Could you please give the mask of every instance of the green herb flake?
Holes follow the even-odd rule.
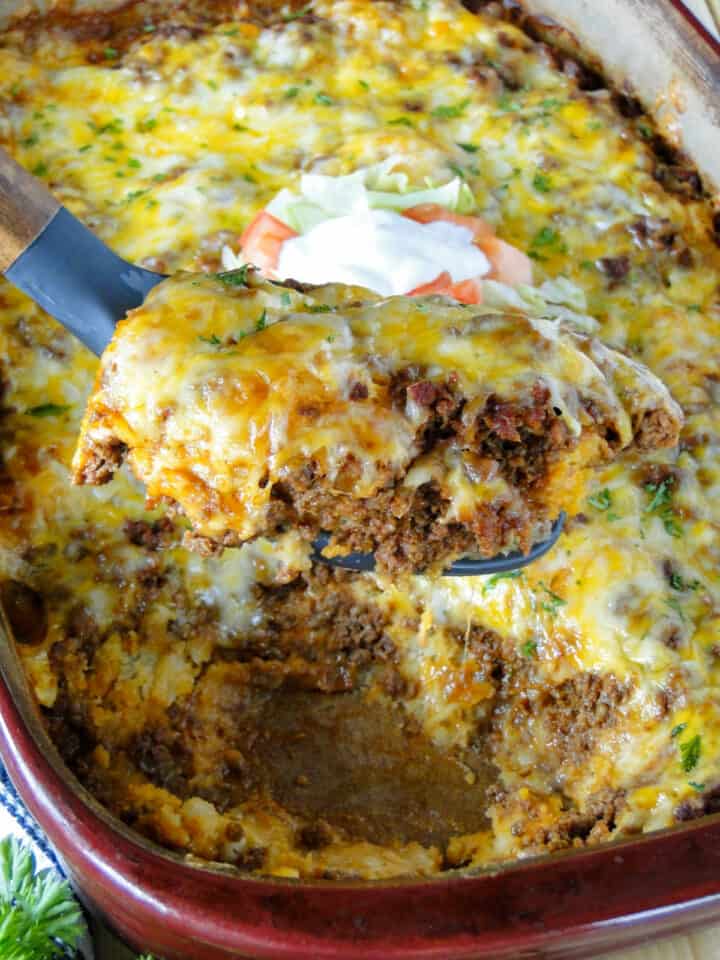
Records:
[[[259,332],[265,329],[267,325],[267,314],[265,309],[263,309],[262,312],[255,325],[255,331]]]
[[[127,160],[127,166],[133,169],[140,169],[142,165],[140,161],[136,158],[132,157]]]
[[[80,147],[78,150],[79,153],[83,153],[87,152],[92,149],[92,145],[93,144],[89,143]]]
[[[680,744],[680,751],[681,757],[680,761],[682,769],[686,774],[694,769],[699,762],[702,750],[701,735],[697,734],[689,740]]]
[[[335,340],[337,335],[331,334],[325,338],[328,343],[332,344]]]
[[[324,92],[317,92],[314,98],[314,102],[317,104],[327,106],[332,106],[334,103],[333,99]]]
[[[400,125],[405,126],[409,128],[414,128],[414,124],[412,122],[409,117],[403,116],[399,116],[401,117],[394,118],[387,121],[388,125]]]
[[[21,142],[24,147],[30,147],[34,146],[38,143],[39,139],[38,134],[34,133],[26,137]]]
[[[38,418],[44,418],[54,416],[59,416],[65,413],[71,409],[71,405],[66,405],[51,403],[45,403],[30,408],[25,411],[27,415]]]
[[[363,90],[368,91],[370,90],[370,84],[366,81],[362,79],[359,79],[358,82],[359,85]]]
[[[508,92],[504,92],[498,99],[497,104],[499,109],[505,112],[516,112],[521,109],[520,105],[514,100]]]
[[[217,280],[228,286],[247,286],[249,264],[245,264],[236,270],[225,272],[221,272],[214,275]]]
[[[462,167],[454,163],[448,162],[448,167],[456,176],[462,180],[466,179],[465,178],[465,172]]]
[[[696,579],[692,581],[687,581],[679,574],[675,572],[671,572],[669,579],[669,582],[672,589],[682,592],[690,591],[694,592],[698,590],[702,585],[700,581]]]
[[[19,94],[21,89],[21,85],[20,81],[17,81],[12,84],[9,91],[11,96],[15,97]]]
[[[152,131],[157,125],[158,120],[154,117],[147,117],[137,122],[137,127],[138,131],[143,133]]]
[[[537,642],[534,640],[528,640],[522,644],[521,648],[521,652],[523,656],[528,657],[534,657],[537,653]]]
[[[284,99],[292,99],[296,97],[299,93],[301,89],[299,86],[292,86],[287,88],[284,94]]]
[[[282,21],[288,23],[300,19],[303,17],[308,15],[312,10],[312,4],[308,4],[283,16]]]
[[[42,177],[48,175],[48,168],[47,164],[43,162],[40,162],[34,166],[31,171],[34,176],[38,177]]]
[[[219,346],[222,344],[222,340],[214,333],[213,333],[208,337],[202,335],[198,336],[198,340],[209,345],[214,346]]]
[[[541,608],[546,612],[553,616],[556,615],[560,607],[566,605],[567,601],[549,588],[540,580],[539,585],[546,595],[548,599],[541,603]]]
[[[458,103],[451,105],[440,105],[431,111],[431,116],[441,119],[453,119],[462,117],[467,107],[470,102],[470,98],[466,98]]]
[[[649,501],[643,509],[643,513],[655,515],[661,519],[665,530],[670,536],[677,538],[683,536],[683,529],[677,518],[676,514],[671,505],[672,504],[674,477],[667,477],[658,483],[646,483],[644,487],[646,494],[650,497]]]
[[[110,47],[106,47],[103,52],[106,59],[115,59],[119,57],[119,52],[117,49]]]
[[[143,27],[143,32],[147,33],[151,33],[155,31],[157,29],[155,24],[150,23],[146,23]]]
[[[535,174],[532,182],[535,189],[542,193],[549,193],[552,189],[552,182],[550,178],[547,174],[540,172]]]
[[[652,129],[646,122],[640,122],[636,125],[639,132],[644,139],[649,140],[653,138],[654,134]]]
[[[692,781],[688,781],[688,785],[694,790],[698,792],[704,791],[707,785],[703,783],[699,783]]]
[[[310,313],[327,313],[332,311],[332,307],[328,305],[324,304],[313,304],[307,305]]]
[[[681,723],[672,728],[670,735],[672,739],[675,738],[684,732],[687,727],[687,723]]]
[[[219,89],[217,82],[211,79],[206,81],[207,85],[211,90],[216,91]]]
[[[281,296],[280,300],[282,305],[287,307],[291,305],[291,298],[290,294],[286,291],[284,291]]]
[[[471,154],[478,152],[479,147],[471,143],[467,142],[458,142],[457,145],[464,151]]]
[[[612,494],[608,488],[606,488],[593,495],[588,498],[588,502],[591,506],[600,511],[606,511],[610,509],[612,505]]]
[[[522,577],[522,570],[511,570],[513,571],[502,572],[494,574],[486,581],[483,587],[483,595],[496,586],[501,580],[516,579]]]
[[[549,226],[544,226],[535,234],[531,242],[531,248],[529,252],[529,256],[535,259],[545,259],[544,251],[552,253],[567,253],[568,249],[561,236],[556,230]]]
[[[688,312],[689,311],[694,312],[701,312],[702,308],[701,304],[692,304],[687,307]]]

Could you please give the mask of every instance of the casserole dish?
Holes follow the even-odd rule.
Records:
[[[357,956],[508,956],[554,949],[557,955],[594,951],[647,936],[638,921],[654,921],[656,932],[680,929],[682,924],[711,918],[717,898],[714,885],[717,828],[712,817],[689,828],[598,851],[533,862],[467,877],[448,876],[433,882],[364,885],[345,882],[331,885],[247,880],[216,869],[185,863],[138,840],[118,826],[63,775],[54,753],[42,734],[8,647],[5,669],[9,691],[3,697],[7,765],[32,809],[68,861],[69,869],[90,901],[128,938],[165,956],[345,956],[354,951]],[[659,112],[669,135],[710,112],[710,96],[699,81],[717,62],[688,31],[675,9],[640,4],[613,8],[626,27],[618,32],[624,38],[637,37],[641,49],[690,51],[690,67],[675,76],[668,95],[667,81],[674,71],[661,56],[655,56],[665,80],[646,74],[639,92],[649,104],[662,94]],[[606,62],[620,83],[632,50],[613,41],[620,19],[614,19]],[[593,49],[603,49],[600,38],[587,32],[596,22],[590,17],[569,24]],[[712,154],[696,143],[696,161],[712,179]],[[548,5],[535,5],[535,13],[566,15]],[[661,24],[649,13],[666,8],[667,20]],[[712,130],[706,127],[702,143],[712,143]],[[542,19],[536,29],[557,32]],[[555,35],[557,42],[570,42],[565,35]]]

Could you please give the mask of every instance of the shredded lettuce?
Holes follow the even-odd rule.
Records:
[[[483,302],[482,307],[491,310],[517,310],[530,316],[555,321],[569,322],[586,333],[594,333],[598,327],[598,321],[585,313],[587,306],[584,292],[564,276],[543,282],[539,288],[523,285],[513,287],[491,280],[483,280]]]
[[[298,233],[305,233],[324,220],[374,209],[403,210],[421,204],[434,203],[458,213],[471,213],[475,208],[475,201],[469,186],[459,177],[439,186],[428,183],[424,189],[409,190],[407,174],[394,170],[399,158],[391,157],[381,163],[338,177],[315,174],[302,175],[298,192],[282,189],[267,206],[267,211],[287,224]]]

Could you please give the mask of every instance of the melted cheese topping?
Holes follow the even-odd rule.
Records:
[[[629,452],[599,473],[583,517],[551,554],[517,577],[455,581],[418,578],[401,587],[357,577],[356,595],[387,615],[407,712],[447,752],[480,738],[501,771],[507,799],[494,805],[489,829],[452,840],[445,861],[480,864],[549,848],[547,837],[568,803],[582,811],[604,796],[617,799],[612,837],[668,826],[720,783],[718,506],[720,502],[718,368],[720,254],[712,239],[712,208],[704,198],[667,192],[668,169],[652,155],[648,118],[624,119],[603,91],[584,92],[536,45],[511,25],[471,14],[449,0],[410,5],[317,0],[311,17],[254,22],[251,18],[170,28],[156,13],[111,41],[36,22],[5,34],[0,43],[0,141],[123,256],[160,269],[217,269],[223,243],[237,251],[242,228],[284,187],[295,188],[304,168],[339,175],[399,154],[411,185],[446,181],[460,168],[482,214],[506,240],[532,254],[540,280],[567,275],[583,288],[603,341],[626,349],[666,383],[687,414],[680,449],[653,455],[653,470]],[[99,744],[86,755],[94,783],[105,782],[108,802],[166,844],[233,861],[240,845],[229,828],[242,824],[253,844],[273,851],[264,869],[280,875],[316,875],[339,868],[366,876],[435,872],[444,858],[435,846],[359,844],[337,838],[310,854],[292,840],[303,819],[266,805],[215,806],[199,795],[183,798],[122,761],[124,747],[200,682],[217,650],[252,632],[264,615],[252,584],[286,578],[306,562],[296,541],[285,553],[262,542],[209,560],[189,555],[173,541],[160,553],[129,540],[126,523],[156,521],[128,472],[106,487],[73,489],[68,482],[71,454],[97,361],[7,283],[0,290],[0,353],[4,378],[0,550],[3,574],[28,584],[45,599],[47,634],[20,651],[38,700],[50,712],[71,697]],[[489,697],[477,638],[490,629],[503,639],[504,686]],[[78,604],[96,627],[92,670],[84,652],[59,667],[62,644],[78,642]],[[597,705],[590,721],[578,707],[572,723],[562,711],[563,697],[590,673],[606,683],[600,692],[590,684],[577,702]],[[566,747],[583,721],[585,750]]]
[[[427,408],[410,393],[404,407],[393,399],[393,380],[406,371],[441,386],[451,380],[465,400],[461,423],[470,429],[490,398],[531,408],[536,387],[545,388],[573,437],[585,431],[595,435],[573,467],[577,470],[606,450],[605,435],[615,436],[614,451],[628,446],[643,419],[662,410],[673,426],[662,441],[675,443],[681,413],[658,380],[647,369],[578,332],[543,319],[460,306],[441,297],[376,299],[366,289],[324,286],[306,294],[258,280],[243,272],[206,279],[188,274],[164,281],[121,323],[103,358],[73,466],[80,483],[93,476],[93,457],[103,458],[102,449],[121,443],[129,448],[129,460],[152,499],[168,498],[179,503],[198,533],[218,540],[229,530],[246,540],[266,531],[275,485],[310,462],[316,464],[320,478],[343,497],[370,498],[388,484],[388,473],[417,487],[434,470],[421,445]],[[439,447],[456,469],[442,468],[442,493],[455,502],[455,515],[469,514],[479,501],[509,502],[506,481],[485,478],[475,483],[463,468],[462,442]],[[557,507],[569,509],[571,487],[565,470]],[[349,459],[360,468],[349,490],[340,473]],[[550,482],[537,499],[554,496]]]

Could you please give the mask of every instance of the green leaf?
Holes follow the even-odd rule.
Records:
[[[523,656],[527,657],[531,657],[536,655],[537,651],[537,642],[534,640],[528,640],[522,644],[521,649]]]
[[[522,570],[511,570],[513,571],[502,572],[494,574],[487,580],[483,587],[483,594],[494,588],[500,580],[511,579],[519,579],[522,575]]]
[[[549,588],[540,580],[539,585],[548,597],[548,599],[542,602],[541,606],[543,610],[551,615],[556,615],[560,607],[566,605],[567,601]]]
[[[603,512],[609,510],[612,505],[612,494],[608,488],[606,488],[593,495],[588,498],[588,503],[596,509]]]
[[[44,403],[30,408],[25,411],[27,415],[39,418],[62,415],[71,409],[71,405],[64,405],[52,403]]]
[[[542,193],[549,193],[552,189],[552,182],[550,178],[547,174],[538,171],[533,178],[533,185],[535,189]]]
[[[245,264],[236,270],[218,273],[214,275],[217,280],[228,286],[247,286],[249,264]]]
[[[317,92],[314,98],[314,102],[317,104],[327,106],[332,106],[334,103],[333,99],[324,92]]]
[[[479,149],[479,147],[471,143],[463,142],[458,142],[458,146],[463,150],[468,153],[475,154]]]
[[[443,119],[452,119],[462,117],[466,108],[471,100],[467,98],[454,105],[440,105],[431,111],[431,116]]]
[[[106,59],[115,59],[119,57],[119,52],[117,49],[110,47],[106,47],[104,50],[104,55]]]
[[[263,309],[261,314],[256,323],[255,328],[256,331],[259,332],[265,329],[267,325],[267,313],[265,309]]]
[[[702,748],[701,736],[697,734],[689,740],[680,744],[681,761],[680,759],[682,770],[687,774],[696,767],[700,759]]]
[[[681,734],[687,727],[687,723],[680,723],[672,729],[670,734],[671,738],[675,738]]]
[[[37,871],[35,859],[31,851],[14,837],[6,837],[0,844],[0,956],[5,960],[51,960],[70,950],[74,950],[84,929],[81,912],[67,883],[59,879],[49,869]]]
[[[198,340],[212,346],[218,346],[222,344],[222,340],[213,332],[209,337],[199,335]]]

